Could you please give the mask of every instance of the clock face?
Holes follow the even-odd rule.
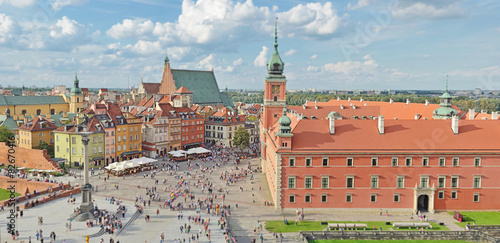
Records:
[[[281,88],[277,85],[273,85],[272,88],[272,93],[279,93],[279,88]]]

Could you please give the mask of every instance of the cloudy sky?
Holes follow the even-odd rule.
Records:
[[[272,53],[275,17],[278,17],[279,51],[285,65],[285,74],[288,79],[288,89],[314,88],[319,89],[444,89],[445,75],[449,75],[450,89],[500,89],[500,2],[493,0],[403,0],[396,1],[368,0],[333,1],[267,0],[71,0],[0,0],[0,85],[51,86],[61,84],[71,86],[76,71],[83,87],[126,88],[128,83],[137,87],[142,75],[145,82],[160,82],[164,57],[168,54],[172,68],[204,70],[214,69],[220,88],[262,89],[266,71],[266,62]]]

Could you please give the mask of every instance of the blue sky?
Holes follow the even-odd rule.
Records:
[[[42,86],[71,85],[76,71],[83,87],[126,88],[128,83],[137,87],[142,75],[144,82],[160,82],[164,56],[168,54],[172,68],[203,70],[214,70],[220,88],[262,89],[266,71],[265,64],[272,54],[275,17],[278,17],[279,51],[284,62],[288,89],[443,89],[448,74],[451,89],[469,89],[500,90],[500,2],[492,0],[401,0],[397,1],[367,0],[336,1],[260,0],[247,1],[229,0],[104,0],[99,1],[79,0],[0,0],[0,85]]]

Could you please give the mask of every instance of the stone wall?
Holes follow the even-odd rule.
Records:
[[[36,189],[40,192],[47,191],[50,186],[54,189],[55,189],[59,187],[59,183],[42,182],[36,181],[29,179],[15,178],[11,179],[10,177],[4,176],[0,176],[0,188],[8,189],[11,185],[15,185],[15,191],[20,194],[23,195],[27,193],[33,193]],[[69,184],[63,186],[66,188],[70,187],[69,186]],[[8,182],[10,181],[16,181],[14,182]]]
[[[14,156],[15,162],[15,167],[23,167],[44,170],[53,170],[62,171],[58,164],[51,159],[48,155],[46,150],[29,149],[17,147],[14,147],[14,153],[10,153],[8,152],[10,148],[5,144],[7,143],[0,142],[0,163],[5,163],[3,164],[8,165],[8,155]]]
[[[482,242],[488,241],[480,231],[422,231],[424,232],[416,231],[321,231],[313,232],[309,231],[307,232],[300,232],[300,236],[304,243],[314,240],[398,240],[402,241],[407,240],[450,240]]]

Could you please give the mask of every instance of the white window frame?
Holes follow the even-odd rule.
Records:
[[[393,198],[393,202],[401,202],[401,200],[400,193],[394,193]],[[397,195],[397,200],[395,200],[396,198]]]
[[[396,188],[400,188],[404,188],[405,186],[405,176],[403,175],[397,175],[396,182]],[[403,179],[402,180],[402,186],[400,187],[399,184],[399,178]]]
[[[323,193],[322,195],[321,193],[321,202],[323,203],[327,203],[328,201],[328,194]],[[323,197],[325,197],[325,200],[323,200]]]
[[[457,190],[453,190],[452,192],[451,190],[451,194],[450,198],[455,200],[458,199],[458,191]]]
[[[296,176],[288,176],[288,183],[287,187],[290,189],[295,189],[296,187]],[[290,187],[290,183],[291,179],[293,182],[293,187]]]
[[[446,166],[446,157],[439,157],[438,164],[439,167],[443,167]],[[443,163],[440,162],[442,161]]]
[[[379,188],[379,175],[372,175],[371,177],[370,184],[370,188],[374,189]]]
[[[453,188],[459,188],[459,175],[453,175],[451,178],[451,182],[450,187]],[[455,178],[456,180],[456,186],[452,185],[454,184],[453,182]]]
[[[438,183],[438,188],[446,188],[446,177],[445,175],[441,175],[439,176],[438,177],[438,181],[437,185]],[[443,179],[443,186],[440,186],[440,179]]]
[[[427,175],[421,175],[420,178],[420,188],[429,188],[429,177],[431,176]],[[426,180],[426,184],[424,187],[423,183],[422,183],[424,178],[428,180]]]
[[[473,180],[473,188],[480,188],[482,187],[481,183],[482,185],[482,176],[480,175],[474,175]],[[476,186],[476,179],[479,179],[479,183],[478,184],[480,185]]]
[[[480,202],[480,193],[474,193],[473,196],[473,202]],[[477,201],[476,199],[477,196]]]
[[[378,166],[378,157],[372,157],[370,161],[371,165],[372,166]],[[375,165],[373,163],[375,159]]]
[[[438,199],[444,199],[445,195],[444,196],[445,191],[441,190],[439,191],[438,192]],[[441,196],[442,194],[442,198]]]
[[[355,188],[355,176],[353,175],[347,175],[346,178],[346,188]],[[350,184],[348,183],[349,179],[352,179],[352,187],[347,186]]]
[[[294,203],[296,202],[296,195],[294,194],[289,194],[289,203]],[[293,202],[291,200],[293,197]]]
[[[346,160],[346,166],[350,167],[354,166],[354,161],[353,157],[347,157]],[[349,159],[351,162],[350,166],[349,164]]]
[[[345,198],[345,202],[350,203],[352,203],[353,202],[352,193],[347,193]]]
[[[406,157],[405,160],[405,166],[412,166],[412,157]],[[408,163],[409,160],[409,165]]]
[[[307,189],[312,189],[313,187],[313,176],[305,176],[304,179],[304,188]],[[310,179],[310,187],[307,187],[307,180]]]
[[[321,179],[321,188],[324,189],[328,189],[329,187],[329,176],[322,176]],[[327,186],[325,187],[324,188],[323,181],[325,178],[327,181]]]
[[[304,202],[307,203],[311,203],[312,202],[312,198],[311,194],[308,193],[304,195]],[[309,201],[307,201],[307,199],[309,196]]]
[[[424,167],[428,167],[429,165],[429,158],[427,157],[423,157],[422,160],[422,166]]]
[[[459,166],[460,162],[460,161],[459,157],[453,157],[452,164],[452,166]],[[456,159],[456,163],[455,165],[455,161]]]
[[[323,157],[322,160],[322,166],[325,166],[323,167],[328,166],[329,166],[329,158],[327,157]],[[326,161],[326,166],[325,163],[325,159]]]
[[[308,167],[312,167],[312,158],[310,157],[306,157],[305,160],[305,166]],[[308,159],[310,163],[308,166]]]
[[[391,166],[397,167],[399,164],[399,157],[392,157],[391,160]]]
[[[475,157],[474,160],[474,166],[478,167],[481,166],[481,161],[482,163],[481,158],[482,157]],[[478,163],[476,166],[476,161],[478,161]]]
[[[370,196],[370,202],[377,202],[377,194],[375,193],[371,193]],[[375,200],[372,200],[373,197]]]

